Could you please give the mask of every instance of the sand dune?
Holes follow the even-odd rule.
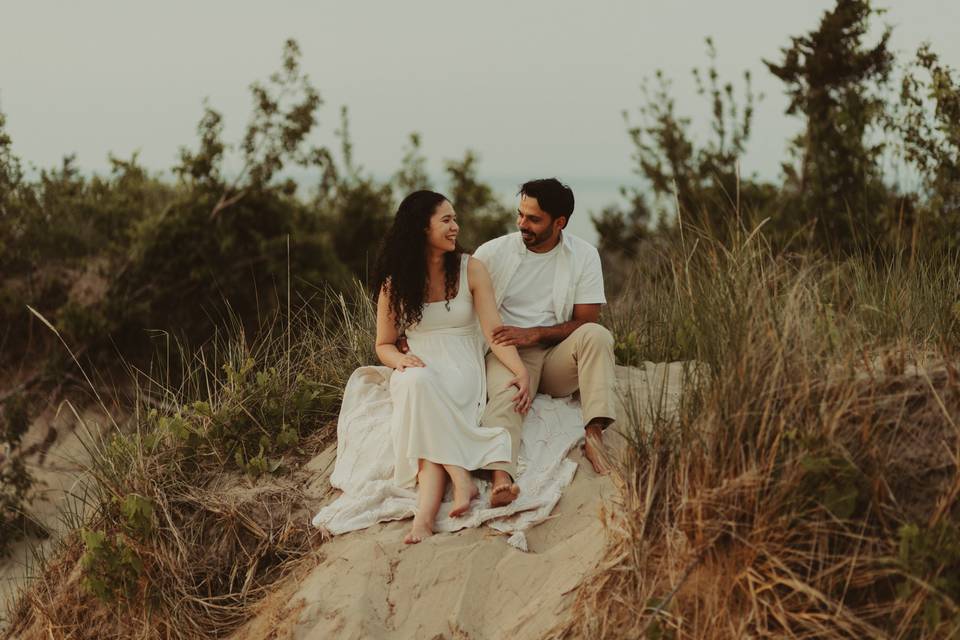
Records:
[[[597,476],[579,451],[571,455],[581,464],[573,483],[567,488],[552,519],[528,531],[529,554],[509,546],[504,538],[485,528],[466,529],[452,534],[438,534],[416,546],[401,543],[410,521],[386,523],[335,538],[324,544],[316,566],[285,589],[265,601],[262,613],[235,638],[239,639],[284,638],[506,638],[539,637],[555,624],[582,575],[595,565],[606,542],[599,515],[601,505],[617,496],[610,478]]]
[[[438,534],[415,546],[401,543],[410,521],[384,523],[327,540],[310,556],[291,565],[290,574],[275,584],[274,590],[256,606],[253,618],[232,635],[237,640],[331,638],[470,638],[474,639],[539,638],[565,619],[577,585],[597,564],[607,545],[601,510],[616,510],[619,492],[610,476],[598,476],[576,447],[569,455],[579,468],[550,518],[526,532],[529,553],[508,545],[505,537],[485,527]],[[684,364],[648,364],[636,369],[618,368],[618,387],[625,406],[624,416],[643,419],[653,405],[662,405],[668,413],[675,409],[684,378]],[[336,496],[328,481],[337,451],[334,444],[297,471],[305,491],[316,509]],[[75,436],[58,438],[43,461],[44,473],[57,473],[59,482],[47,476],[48,485],[61,499],[80,471],[75,460],[61,469],[62,462],[83,450]],[[624,452],[624,440],[608,431],[614,457]],[[22,568],[13,568],[8,562],[5,573],[22,574]],[[54,499],[46,506],[53,511],[58,500]]]
[[[80,438],[89,439],[90,435],[66,407],[61,406],[58,410],[51,408],[43,412],[32,423],[23,440],[27,468],[34,479],[33,499],[28,508],[31,515],[51,532],[52,538],[45,542],[32,538],[23,539],[13,544],[7,557],[0,558],[0,630],[2,630],[7,602],[25,582],[34,562],[32,548],[39,544],[44,549],[52,547],[54,540],[65,532],[66,527],[61,514],[69,495],[77,493],[83,471],[89,456]],[[105,422],[103,415],[92,409],[82,411],[82,418],[91,429],[98,430]]]
[[[599,561],[606,543],[600,509],[615,509],[618,492],[610,477],[598,476],[577,449],[570,454],[580,467],[550,519],[528,531],[529,554],[508,546],[504,538],[484,528],[435,535],[417,546],[401,543],[410,521],[387,523],[333,538],[321,547],[314,561],[301,567],[282,587],[263,602],[258,615],[234,636],[236,640],[333,638],[354,639],[398,638],[451,639],[540,638],[561,620],[579,582]],[[617,368],[621,394],[636,416],[648,410],[652,403],[663,402],[668,411],[675,409],[683,378],[683,364],[648,364],[642,369]],[[314,494],[332,496],[320,474],[329,473],[336,450],[333,446],[307,465],[318,473]],[[615,454],[622,451],[623,439],[609,436]]]

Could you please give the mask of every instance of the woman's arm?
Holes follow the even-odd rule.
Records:
[[[502,325],[502,320],[496,307],[492,284],[488,271],[482,262],[471,257],[468,262],[468,279],[475,307],[483,333],[494,354],[516,377],[508,384],[518,387],[519,391],[513,400],[518,413],[526,413],[532,403],[532,395],[529,388],[529,375],[516,347],[494,344],[493,331]]]
[[[400,352],[396,345],[397,339],[399,335],[394,317],[390,310],[390,295],[388,287],[384,285],[379,294],[377,304],[376,339],[376,353],[381,362],[385,365],[401,371],[409,366],[418,367],[426,366],[421,360],[412,354]]]

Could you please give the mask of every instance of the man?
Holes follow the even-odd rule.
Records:
[[[599,254],[591,244],[564,231],[575,207],[572,190],[554,178],[529,181],[521,186],[517,223],[519,231],[489,241],[478,248],[473,256],[482,261],[490,273],[497,303],[504,324],[493,333],[495,343],[516,346],[530,374],[530,389],[556,397],[568,396],[579,388],[585,424],[585,454],[597,473],[607,473],[602,444],[602,430],[613,421],[616,409],[613,339],[609,331],[597,324],[601,305],[606,303]],[[488,402],[480,424],[489,427],[506,427],[512,436],[512,461],[487,466],[493,473],[492,507],[511,503],[520,492],[515,483],[523,417],[514,410],[513,401],[516,390],[508,385],[513,375],[491,352],[486,358]]]

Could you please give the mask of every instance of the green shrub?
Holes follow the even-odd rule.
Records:
[[[960,529],[948,520],[942,519],[933,525],[927,526],[910,523],[902,525],[899,530],[898,561],[905,576],[897,588],[897,596],[906,602],[916,598],[923,600],[923,620],[928,631],[934,632],[943,628],[942,624],[952,618],[951,635],[960,631],[960,614],[956,610],[956,604],[960,599]]]
[[[29,533],[37,531],[37,527],[30,519],[25,512],[29,491],[33,484],[33,479],[26,467],[20,446],[23,437],[29,427],[28,402],[25,394],[19,393],[7,398],[3,404],[3,410],[0,416],[0,558],[7,553],[11,544]]]
[[[84,549],[81,564],[84,572],[83,585],[93,595],[102,601],[111,602],[121,599],[128,599],[134,596],[144,570],[144,565],[138,554],[122,537],[85,529],[81,533]]]

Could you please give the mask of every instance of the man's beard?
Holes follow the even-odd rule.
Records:
[[[531,248],[539,246],[549,241],[552,235],[552,230],[549,228],[539,235],[532,233],[527,234],[526,232],[521,231],[521,236],[524,243],[527,248]]]

